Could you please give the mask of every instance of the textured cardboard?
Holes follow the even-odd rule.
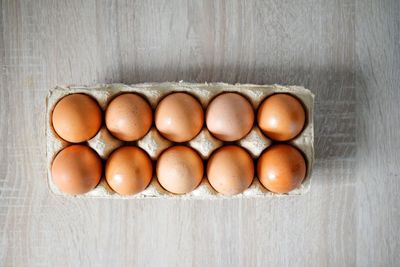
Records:
[[[314,143],[313,114],[314,96],[308,89],[298,86],[264,85],[243,84],[207,83],[202,84],[181,82],[173,83],[149,83],[129,85],[119,84],[104,84],[92,86],[60,86],[51,90],[47,98],[47,113],[46,124],[48,181],[49,189],[56,195],[67,195],[61,192],[52,182],[51,171],[52,160],[59,151],[70,144],[60,139],[54,131],[51,124],[51,113],[56,103],[64,96],[74,93],[85,93],[95,98],[104,111],[110,100],[117,95],[126,92],[135,92],[145,97],[150,103],[154,111],[157,104],[163,96],[173,92],[184,91],[197,97],[205,110],[209,102],[219,93],[232,91],[240,93],[248,98],[256,111],[261,102],[268,96],[274,93],[289,93],[295,95],[303,102],[307,114],[306,125],[301,134],[289,143],[300,149],[305,156],[307,163],[307,175],[301,186],[287,194],[275,194],[264,188],[255,176],[253,183],[247,190],[240,194],[228,197],[217,193],[210,185],[205,176],[196,190],[184,195],[175,195],[164,190],[158,183],[154,173],[153,178],[149,186],[143,192],[130,196],[121,196],[113,192],[107,184],[104,177],[96,188],[85,194],[75,197],[86,198],[114,198],[125,199],[148,198],[176,198],[199,199],[242,198],[302,195],[310,190],[311,180],[311,174],[314,158]],[[123,142],[113,137],[107,130],[104,124],[96,136],[87,142],[100,156],[104,161],[112,151],[125,144],[136,145],[145,150],[150,156],[154,163],[161,152],[174,144],[161,136],[153,126],[146,136],[136,142]],[[273,142],[260,131],[256,124],[248,135],[236,143],[248,150],[255,160]],[[224,144],[209,133],[204,127],[199,135],[186,144],[197,150],[206,162],[212,152]]]

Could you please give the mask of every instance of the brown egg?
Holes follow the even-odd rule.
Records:
[[[102,123],[102,117],[101,110],[97,102],[90,96],[83,94],[70,94],[61,99],[56,105],[52,113],[52,124],[55,131],[61,138],[69,142],[77,143],[89,140],[96,135],[100,128]]]
[[[254,175],[254,164],[252,159],[248,152],[239,146],[230,145],[222,147],[212,154],[208,162],[207,169],[207,176],[210,183],[213,188],[220,193],[226,195],[235,195],[241,193],[251,185]]]
[[[247,135],[252,128],[254,121],[254,112],[252,106],[246,98],[237,93],[223,93],[214,98],[208,106],[206,113],[206,124],[209,131],[217,138],[223,141],[235,141],[240,139]]]
[[[114,191],[122,195],[130,195],[138,193],[144,190],[149,184],[152,178],[152,163],[148,155],[141,148],[130,146],[124,146],[114,151],[108,159],[106,163],[105,174],[107,182]]]
[[[194,138],[201,130],[204,122],[204,115],[203,110],[198,100],[192,96],[186,93],[173,93],[161,100],[156,109],[155,118],[155,125],[159,132],[166,138],[174,142],[185,142]]]
[[[53,161],[51,170],[53,182],[62,192],[73,195],[82,194],[86,193],[93,189],[100,181],[102,173],[102,163],[100,158],[96,153],[96,152],[87,146],[83,145],[72,145],[60,151],[56,156]]]
[[[274,94],[266,99],[261,105],[258,112],[257,119],[259,127],[266,135],[272,139],[279,141],[285,141],[295,138],[302,130],[305,123],[305,111],[301,102],[296,98],[287,94]]]
[[[134,93],[125,93],[114,98],[107,107],[105,115],[105,120],[106,126],[113,136],[123,141],[134,141],[143,137],[149,130],[152,124],[152,111],[150,106],[144,98]]]
[[[204,169],[202,160],[196,151],[189,147],[183,146],[173,146],[162,153],[157,162],[156,167],[157,178],[162,187],[168,191],[177,194],[184,194],[193,191],[200,183],[203,177]]]
[[[287,193],[300,186],[306,174],[306,163],[304,158],[300,151],[291,145],[283,144],[278,144],[270,147],[261,155],[258,161],[257,168],[258,177],[261,183],[270,191],[278,193]]]

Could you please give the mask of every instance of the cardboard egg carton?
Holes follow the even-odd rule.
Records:
[[[180,82],[178,83],[149,83],[129,85],[119,84],[104,84],[92,86],[64,86],[57,87],[50,91],[47,100],[47,111],[46,126],[48,183],[50,191],[57,195],[70,196],[60,191],[52,181],[51,172],[51,165],[54,158],[59,151],[70,144],[58,137],[51,125],[51,113],[56,103],[66,95],[74,93],[82,93],[92,96],[97,101],[104,112],[111,99],[124,92],[134,92],[140,94],[148,100],[154,111],[159,101],[167,94],[180,91],[190,93],[199,100],[205,111],[208,104],[215,96],[223,92],[238,92],[247,98],[251,103],[256,113],[259,106],[266,97],[274,93],[289,93],[294,95],[302,101],[306,109],[306,124],[300,135],[293,140],[285,142],[293,145],[301,150],[306,159],[307,167],[306,177],[300,187],[286,194],[276,194],[268,191],[255,176],[250,187],[242,193],[234,196],[225,196],[217,192],[212,188],[204,174],[204,178],[199,186],[191,192],[183,195],[175,195],[162,188],[158,182],[154,170],[152,181],[144,191],[132,196],[122,196],[114,192],[108,185],[103,176],[98,186],[88,193],[76,196],[82,198],[105,198],[126,199],[149,198],[176,198],[199,199],[228,198],[246,198],[280,196],[302,195],[309,190],[311,183],[311,174],[314,158],[314,144],[313,113],[314,95],[308,90],[302,87],[296,86],[264,85],[243,84],[207,83],[201,84]],[[98,134],[86,143],[97,152],[101,158],[105,161],[112,151],[123,145],[135,145],[146,151],[153,161],[154,165],[161,152],[174,144],[160,135],[153,124],[151,130],[140,140],[133,142],[122,142],[111,135],[105,126],[103,120],[103,125]],[[274,143],[260,131],[255,120],[254,126],[249,134],[242,139],[234,143],[246,149],[251,155],[255,161],[268,146]],[[205,162],[205,171],[207,160],[212,152],[225,144],[211,135],[204,125],[200,133],[192,140],[183,144],[191,147],[199,153]]]

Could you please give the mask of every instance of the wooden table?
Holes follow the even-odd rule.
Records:
[[[351,0],[249,1],[25,1],[1,1],[0,38],[1,63],[0,118],[0,266],[314,266],[395,266],[400,264],[400,110],[400,1]],[[316,94],[315,131],[316,160],[311,191],[306,195],[298,197],[239,200],[136,200],[76,199],[57,197],[50,194],[46,184],[45,139],[45,100],[48,90],[56,85],[123,82],[128,84],[149,81],[176,81],[181,80],[196,82],[215,81],[264,84],[278,83],[304,85]]]

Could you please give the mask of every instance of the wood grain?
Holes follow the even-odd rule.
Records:
[[[400,5],[398,1],[347,0],[253,1],[78,1],[62,1],[48,0],[35,1],[5,0],[1,2],[0,25],[1,76],[0,107],[0,266],[315,266],[397,266],[400,261],[399,225],[400,219],[399,120],[400,78]],[[181,80],[196,82],[213,81],[249,83],[276,83],[304,85],[316,94],[316,161],[311,192],[303,197],[211,201],[149,200],[122,201],[69,199],[52,196],[47,189],[45,165],[45,98],[49,89],[61,84],[128,83]]]
[[[359,127],[358,131],[359,141],[357,157],[358,161],[357,172],[358,181],[357,194],[358,217],[357,222],[358,235],[357,250],[357,257],[359,265],[366,266],[395,266],[400,264],[400,243],[399,239],[400,205],[400,170],[399,166],[400,156],[400,134],[399,130],[400,114],[398,107],[400,95],[400,1],[390,2],[359,1],[357,3],[359,11],[356,16],[357,38],[357,82],[359,101],[358,115]]]

